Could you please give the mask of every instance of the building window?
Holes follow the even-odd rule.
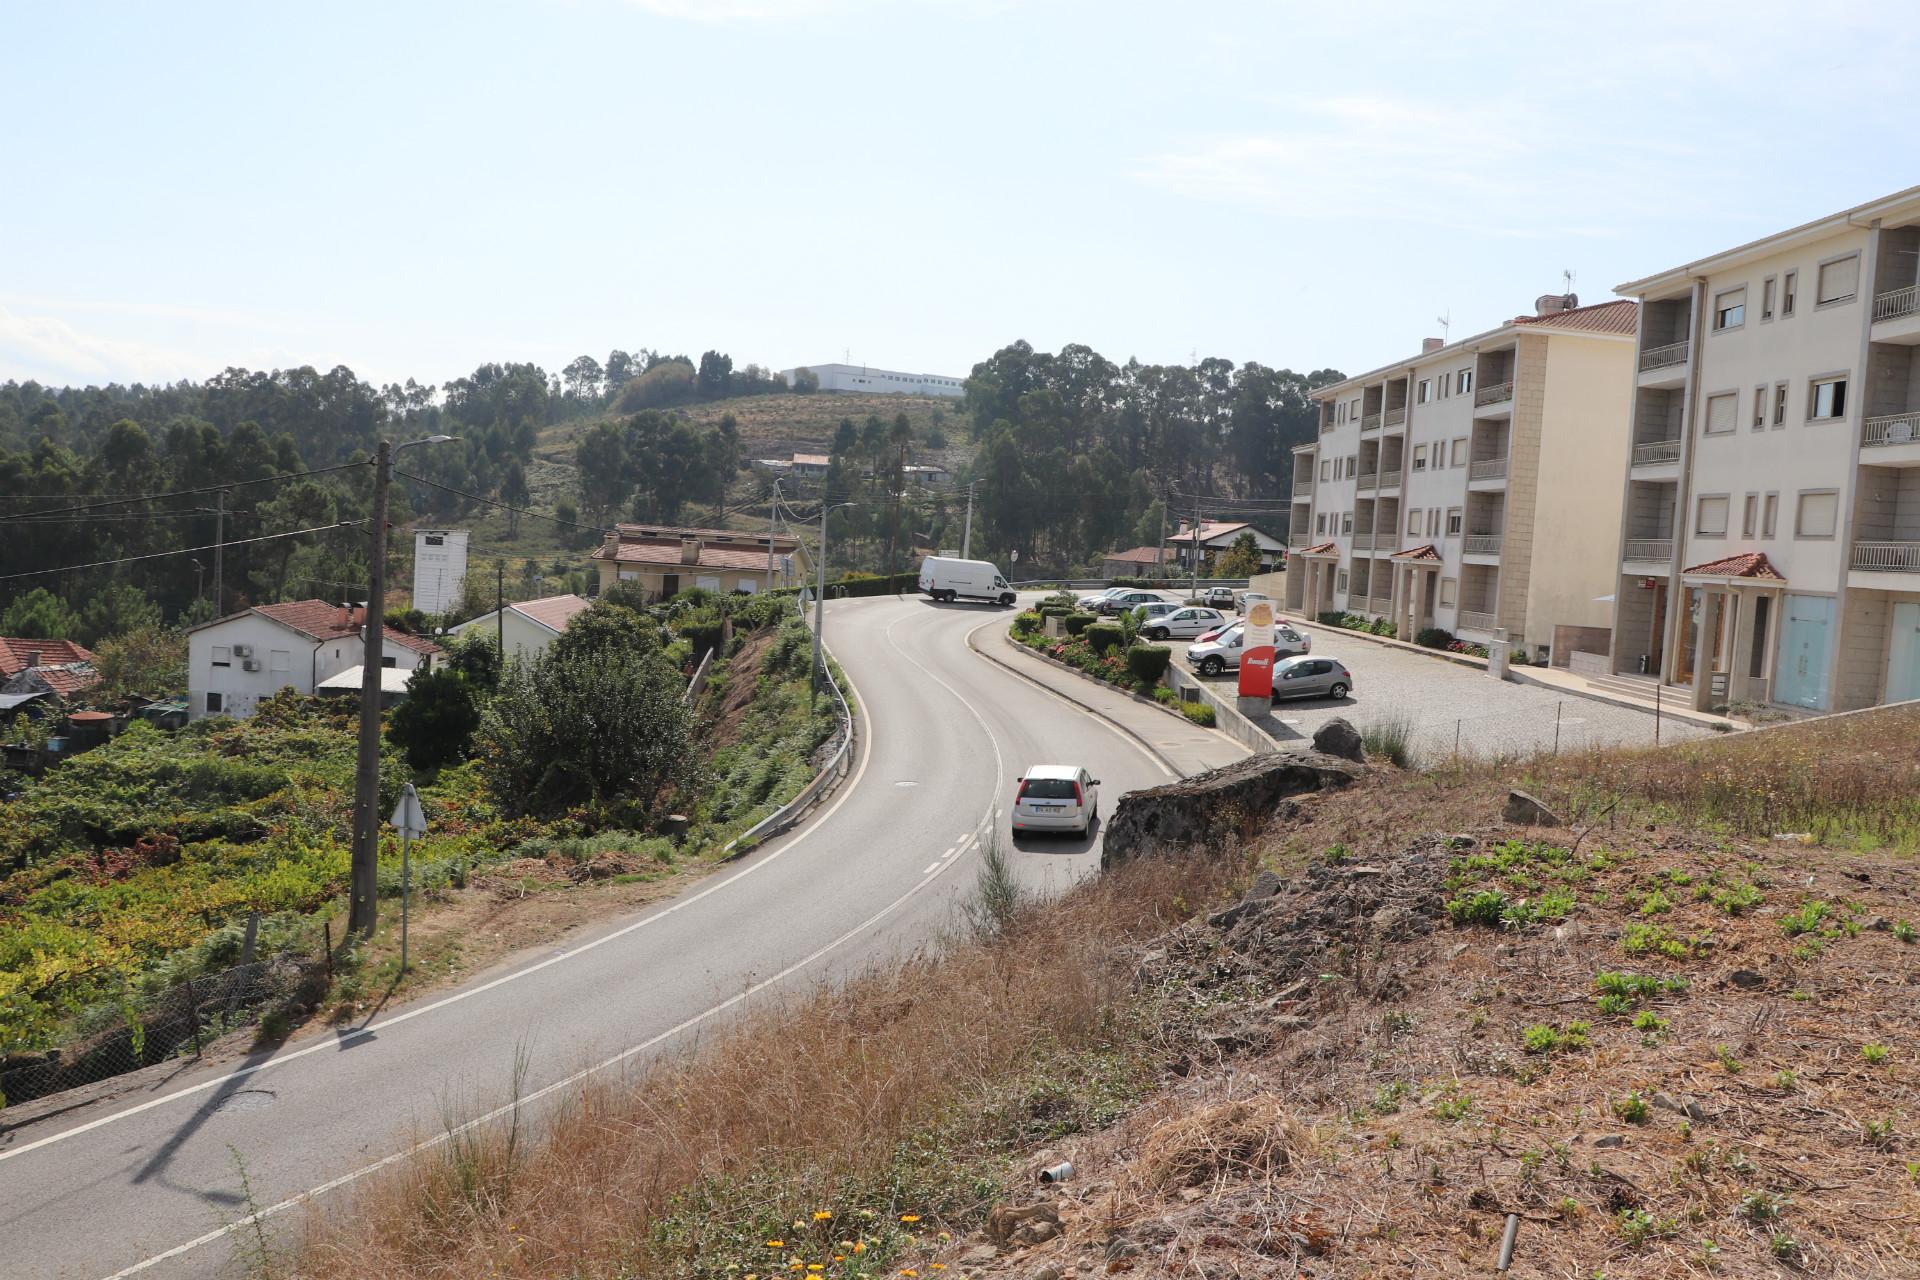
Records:
[[[1789,383],[1783,381],[1775,384],[1774,394],[1773,427],[1779,428],[1784,426],[1788,400]]]
[[[1744,323],[1746,289],[1742,287],[1716,295],[1714,302],[1714,328],[1716,332],[1740,328]]]
[[[1424,445],[1415,446],[1413,456],[1412,471],[1419,472],[1426,470],[1427,464],[1428,446]]]
[[[1431,379],[1422,379],[1418,381],[1417,402],[1422,404],[1430,402],[1431,397]]]
[[[1325,483],[1330,480],[1331,460],[1322,460],[1320,464],[1320,482]]]
[[[210,658],[212,667],[231,667],[231,652],[229,646],[212,646]]]
[[[1819,266],[1817,276],[1816,307],[1835,305],[1852,301],[1856,295],[1859,269],[1859,256],[1855,254]]]
[[[1768,388],[1763,384],[1754,388],[1752,430],[1761,431],[1765,429],[1767,418]]]
[[[1353,513],[1349,511],[1342,514],[1341,531],[1342,535],[1351,535],[1353,527]]]
[[[1727,529],[1729,499],[1727,495],[1701,496],[1698,501],[1696,527],[1696,535],[1712,537],[1724,537]]]
[[[1776,280],[1770,276],[1765,279],[1763,283],[1760,318],[1763,323],[1770,321],[1774,315],[1774,307]]]
[[[1735,393],[1728,392],[1711,395],[1707,398],[1707,409],[1704,433],[1711,435],[1731,433],[1736,427],[1737,399]]]
[[[1439,604],[1443,607],[1455,607],[1457,603],[1457,579],[1444,577],[1440,580],[1439,589]]]
[[[1471,391],[1473,386],[1473,375],[1471,367],[1458,370],[1456,377],[1456,391],[1460,394],[1465,394]]]
[[[1452,445],[1452,466],[1457,468],[1466,465],[1469,451],[1469,443],[1468,438],[1454,438]]]
[[[1406,529],[1407,534],[1417,536],[1421,530],[1422,509],[1410,509]]]
[[[1326,529],[1326,513],[1321,513],[1316,516],[1315,525],[1315,530],[1317,535],[1324,536]]]
[[[1805,539],[1831,539],[1834,535],[1836,523],[1838,493],[1834,490],[1801,491],[1798,497],[1798,508],[1795,537]]]
[[[1448,536],[1457,536],[1461,533],[1463,516],[1462,508],[1454,507],[1446,510],[1446,532]]]
[[[205,694],[205,710],[207,714],[217,714],[224,712],[224,696],[221,692],[210,691]]]
[[[1349,575],[1347,570],[1342,569],[1337,572],[1337,590],[1342,593],[1348,592]]]
[[[1794,313],[1797,287],[1797,271],[1789,271],[1784,274],[1781,301],[1781,309],[1780,313],[1783,318],[1791,317]]]
[[[269,668],[272,673],[287,673],[290,668],[290,651],[271,650]]]
[[[1759,496],[1753,492],[1745,495],[1743,514],[1743,538],[1751,539],[1756,536]]]
[[[1357,474],[1357,455],[1351,455],[1346,460],[1346,478],[1351,479]]]
[[[1846,412],[1847,379],[1843,377],[1816,380],[1810,384],[1809,407],[1809,418],[1813,420],[1830,420],[1844,417]]]
[[[1764,498],[1762,536],[1769,539],[1775,537],[1776,529],[1778,502],[1778,493],[1769,491]]]
[[[1448,398],[1450,394],[1451,384],[1451,379],[1447,376],[1443,374],[1437,378],[1438,398]]]

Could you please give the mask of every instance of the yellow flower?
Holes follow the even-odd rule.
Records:
[[[931,1269],[938,1271],[946,1269],[946,1264],[936,1263],[931,1263]]]
[[[766,1242],[766,1247],[773,1249],[784,1248],[784,1240],[774,1239]]]
[[[837,1263],[845,1261],[846,1255],[844,1254],[834,1254],[832,1260]]]
[[[905,1214],[900,1216],[900,1221],[911,1224],[919,1221],[920,1217],[916,1214]]]
[[[813,1218],[815,1222],[829,1220],[834,1216],[830,1211],[820,1210],[813,1213]]]
[[[865,1253],[867,1246],[864,1240],[856,1242],[853,1246],[853,1253],[857,1255]]]
[[[900,1272],[901,1276],[910,1278],[917,1277],[918,1273],[915,1269],[905,1269]]]
[[[808,1264],[806,1269],[811,1272],[818,1272],[824,1270],[824,1265],[816,1263],[817,1264]]]

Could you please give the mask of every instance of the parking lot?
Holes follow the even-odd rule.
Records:
[[[1402,718],[1412,725],[1414,749],[1421,760],[1430,763],[1454,753],[1477,757],[1575,750],[1594,745],[1649,745],[1655,742],[1655,716],[1649,712],[1513,681],[1495,682],[1478,668],[1361,639],[1346,631],[1288,622],[1311,637],[1313,655],[1336,658],[1351,671],[1355,688],[1345,700],[1307,699],[1277,702],[1268,729],[1283,739],[1309,738],[1326,721],[1343,715],[1362,730],[1379,721]],[[1663,717],[1658,736],[1662,743],[1711,736],[1712,731],[1690,722]],[[1231,698],[1236,676],[1230,673],[1209,683]],[[1186,642],[1172,641],[1176,662],[1184,671]]]

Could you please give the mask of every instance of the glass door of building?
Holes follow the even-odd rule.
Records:
[[[1833,597],[1788,595],[1785,600],[1778,653],[1774,701],[1814,709],[1825,709],[1828,701],[1827,678],[1834,606]]]

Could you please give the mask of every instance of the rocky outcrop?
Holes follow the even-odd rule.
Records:
[[[1357,762],[1364,761],[1364,747],[1362,735],[1345,717],[1335,717],[1316,730],[1311,739],[1316,751],[1339,758]]]
[[[1203,774],[1122,797],[1105,826],[1102,865],[1109,868],[1139,856],[1210,848],[1224,841],[1240,839],[1276,816],[1286,816],[1291,810],[1289,797],[1348,786],[1360,776],[1360,767],[1317,753],[1291,754],[1264,753]]]
[[[1563,819],[1543,802],[1527,792],[1515,789],[1510,791],[1503,814],[1505,821],[1512,824],[1551,827],[1559,827],[1564,825]]]

